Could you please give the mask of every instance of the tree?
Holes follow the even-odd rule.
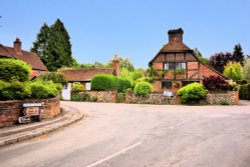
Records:
[[[250,59],[247,59],[245,62],[245,64],[243,68],[243,77],[249,84],[250,82]]]
[[[240,63],[241,62],[228,62],[226,66],[225,67],[223,74],[227,77],[235,81],[243,80],[242,79],[243,69]]]
[[[44,63],[45,64],[47,64],[47,61],[48,55],[46,51],[46,47],[48,46],[48,40],[50,28],[48,27],[46,23],[45,22],[41,28],[40,27],[40,31],[37,35],[37,38],[35,42],[33,42],[33,48],[32,46],[31,51],[37,53],[41,59]]]
[[[234,60],[237,62],[240,62],[241,65],[245,64],[244,63],[244,55],[242,51],[241,45],[240,44],[236,44],[238,45],[235,45],[233,53]]]
[[[135,69],[135,68],[130,58],[123,58],[122,56],[118,56],[119,66],[120,70],[125,69],[127,69],[129,71],[134,71]],[[113,66],[113,60],[115,59],[110,59],[108,65],[107,63],[107,67],[108,67],[112,68]]]
[[[206,65],[211,66],[211,64],[208,58],[203,57],[203,56],[200,51],[196,48],[195,47],[194,51],[197,57],[202,63]]]
[[[222,73],[224,70],[224,66],[226,66],[226,64],[230,61],[234,61],[233,56],[231,53],[227,52],[226,53],[220,52],[221,53],[217,53],[210,57],[210,62],[213,68]]]
[[[45,23],[40,30],[40,31],[37,36],[37,40],[33,43],[33,47],[30,50],[38,54],[44,63],[50,71],[55,71],[59,68],[64,67],[68,67],[72,66],[74,62],[72,56],[70,38],[68,33],[64,25],[60,20],[61,19],[57,19],[55,23],[52,26],[48,27]]]

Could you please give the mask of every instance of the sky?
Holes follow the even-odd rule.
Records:
[[[103,63],[107,63],[116,54],[125,57],[129,57],[133,63],[137,68],[142,67],[146,68],[150,60],[155,56],[162,46],[168,42],[167,30],[172,29],[176,29],[181,27],[184,31],[183,39],[185,44],[192,49],[197,48],[202,53],[204,57],[209,57],[218,52],[232,52],[235,45],[240,43],[245,54],[250,54],[250,0],[211,0],[207,1],[203,0],[0,0],[0,43],[6,46],[13,46],[13,41],[18,37],[22,40],[22,50],[30,50],[38,32],[44,23],[51,25],[59,18],[64,24],[71,38],[73,57],[75,57],[79,63],[93,63],[96,61]]]

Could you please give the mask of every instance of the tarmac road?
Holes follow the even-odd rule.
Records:
[[[86,167],[250,167],[250,102],[245,101],[243,105],[235,106],[189,106],[167,105],[146,105],[124,104],[91,103],[71,102],[62,102],[62,105],[76,108],[86,114],[84,119],[68,127],[62,129],[54,133],[30,140],[0,148],[0,167],[7,167]]]

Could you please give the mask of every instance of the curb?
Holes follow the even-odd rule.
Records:
[[[12,144],[26,140],[30,139],[47,134],[54,131],[59,129],[70,125],[82,119],[84,115],[84,114],[76,109],[71,107],[68,109],[61,107],[62,109],[66,111],[77,112],[77,114],[76,114],[69,120],[64,121],[50,125],[49,126],[45,128],[41,127],[37,129],[30,131],[24,134],[20,134],[16,136],[2,140],[0,142],[0,147],[2,147],[6,145]],[[29,129],[28,127],[26,131],[30,130]]]

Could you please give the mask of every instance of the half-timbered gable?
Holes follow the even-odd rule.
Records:
[[[168,31],[169,37],[169,42],[163,46],[153,59],[149,62],[149,66],[154,70],[162,73],[161,77],[156,78],[152,84],[155,91],[163,91],[165,90],[174,91],[178,90],[181,86],[188,84],[192,82],[201,82],[203,76],[208,76],[212,75],[225,77],[223,75],[211,68],[200,62],[195,53],[195,52],[183,43],[183,31],[180,27],[180,29],[172,30]]]

